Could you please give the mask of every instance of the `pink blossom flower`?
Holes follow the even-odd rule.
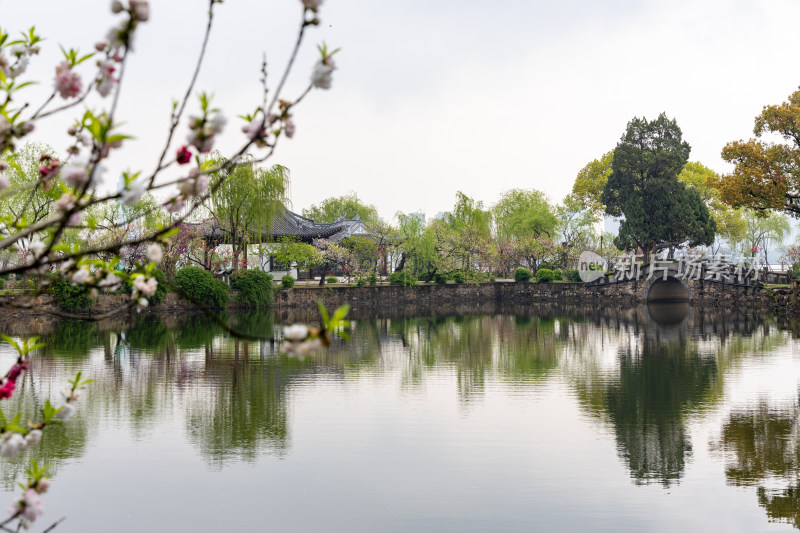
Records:
[[[7,175],[3,174],[0,174],[0,191],[1,191],[10,187],[10,179]]]
[[[149,5],[147,0],[130,0],[130,5],[133,16],[139,21],[144,22],[148,21],[149,17]]]
[[[165,205],[165,209],[170,213],[176,213],[180,211],[184,208],[185,204],[184,197],[179,195],[170,199]]]
[[[40,494],[44,493],[49,489],[50,485],[50,479],[45,477],[42,477],[38,482],[36,486],[36,491]]]
[[[72,66],[67,62],[63,60],[56,68],[55,89],[60,95],[64,99],[77,97],[82,88],[82,83],[79,75],[72,70]]]
[[[77,188],[85,184],[89,178],[88,168],[85,165],[77,163],[70,163],[72,164],[65,165],[61,171],[61,176],[66,184],[73,188]]]
[[[32,524],[36,519],[44,513],[43,505],[38,493],[33,489],[27,489],[24,493],[22,498],[19,503],[23,518]]]
[[[67,192],[63,194],[60,198],[53,203],[53,207],[60,215],[71,209],[75,206],[76,197],[72,194]]]
[[[189,163],[192,155],[190,150],[189,150],[188,146],[184,145],[179,148],[177,152],[176,159],[177,163],[181,165]]]

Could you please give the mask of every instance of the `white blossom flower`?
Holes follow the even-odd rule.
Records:
[[[134,290],[148,297],[152,297],[155,293],[158,285],[158,281],[154,278],[145,279],[144,276],[139,276],[134,279],[133,286]]]
[[[42,431],[39,429],[32,429],[25,437],[25,444],[26,448],[37,444],[41,441],[42,435]]]
[[[72,268],[75,264],[74,260],[72,259],[68,259],[67,261],[63,262],[61,266],[60,267],[60,272],[65,273],[72,269]]]
[[[29,243],[28,249],[35,257],[39,257],[46,250],[46,246],[44,242],[40,240],[36,240]]]
[[[227,122],[227,120],[221,113],[217,113],[211,121],[209,126],[212,131],[217,134],[221,133],[225,126]]]
[[[111,12],[115,14],[117,14],[121,12],[124,8],[122,2],[119,0],[113,0],[111,3]]]
[[[322,343],[320,338],[315,338],[313,339],[309,339],[301,343],[298,349],[298,354],[302,357],[308,355],[321,349],[322,347]]]
[[[284,133],[286,134],[287,138],[293,138],[295,131],[295,124],[291,118],[289,118],[285,120],[284,125]]]
[[[146,180],[138,180],[129,185],[129,187],[122,193],[122,201],[124,204],[129,206],[134,204],[140,200],[146,191]]]
[[[102,78],[97,84],[96,89],[99,94],[103,97],[107,97],[111,92],[114,87],[115,80],[110,78]]]
[[[15,64],[10,67],[9,72],[9,77],[15,78],[23,74],[26,70],[29,64],[30,59],[28,55],[20,55]]]
[[[2,53],[0,53],[0,71],[2,71],[5,76],[9,76],[10,74],[10,63],[8,58]]]
[[[0,435],[0,456],[7,458],[13,458],[25,449],[25,440],[21,434],[11,431],[6,431]]]
[[[91,273],[86,266],[81,266],[73,275],[71,279],[74,285],[78,285],[90,283],[93,279]]]
[[[121,285],[122,281],[120,278],[113,273],[108,273],[105,278],[98,283],[98,286],[102,288],[106,288],[109,290],[116,290]]]
[[[60,406],[59,410],[54,417],[55,419],[63,421],[67,421],[75,414],[76,408],[73,402],[65,402]]]
[[[0,191],[6,189],[10,187],[10,178],[5,174],[0,174]]]
[[[149,303],[147,299],[142,297],[138,300],[136,305],[137,309],[137,311],[140,311],[148,307]]]
[[[325,60],[321,60],[317,63],[315,65],[312,71],[311,80],[311,84],[315,87],[323,89],[330,89],[332,82],[332,76],[335,66],[333,59],[329,58]]]
[[[262,121],[260,118],[255,118],[250,122],[242,127],[242,131],[246,134],[248,138],[252,139],[264,136],[266,131],[261,127]]]
[[[153,243],[148,246],[146,252],[146,256],[148,260],[157,264],[160,263],[163,257],[163,250],[161,246],[157,243]]]
[[[308,327],[303,324],[296,324],[289,326],[285,327],[283,332],[284,338],[293,341],[300,341],[308,337],[309,331]]]
[[[190,171],[190,179],[181,182],[178,186],[182,196],[188,197],[205,194],[209,186],[210,180],[209,176],[206,174],[200,174],[200,176],[195,168]],[[191,179],[193,175],[195,179]]]

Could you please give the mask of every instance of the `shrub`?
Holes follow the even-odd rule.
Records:
[[[562,270],[560,269],[555,269],[553,272],[554,276],[554,280],[558,281],[562,281],[564,279]]]
[[[578,271],[579,270],[569,269],[565,271],[565,278],[570,281],[575,282],[582,282],[582,280]]]
[[[540,268],[536,273],[535,277],[538,283],[543,283],[552,282],[555,277],[554,272],[550,269],[544,268]]]
[[[447,282],[447,276],[446,274],[441,272],[437,272],[434,276],[433,281],[437,284],[446,284]]]
[[[195,299],[200,301],[213,308],[224,308],[230,296],[229,289],[226,283],[214,277],[210,272],[199,267],[190,266],[180,269],[175,277],[176,285],[185,293]]]
[[[416,279],[410,274],[406,270],[389,274],[388,278],[389,282],[393,285],[412,286],[416,284]]]
[[[294,286],[295,280],[291,275],[287,274],[281,278],[281,284],[283,288],[291,288]]]
[[[54,297],[59,306],[65,310],[72,311],[89,307],[93,303],[89,296],[87,287],[82,285],[76,286],[69,281],[60,279],[53,282],[50,288],[50,292]]]
[[[453,279],[455,283],[464,283],[466,279],[464,272],[458,271],[457,271],[452,274],[452,279]]]
[[[368,281],[364,278],[358,278],[356,282],[356,286],[361,287],[362,287],[366,286],[367,282]]]
[[[339,281],[337,277],[335,276],[330,276],[326,277],[326,283],[331,284],[338,283]]]
[[[373,273],[370,273],[367,279],[370,285],[376,285],[378,281],[378,277],[376,273],[372,272]]]
[[[240,270],[232,274],[230,280],[231,288],[235,289],[239,291],[236,297],[237,302],[250,307],[264,307],[270,304],[273,298],[273,276],[260,270],[252,269],[247,270]]]
[[[529,269],[520,267],[515,270],[514,275],[514,280],[518,282],[527,282],[531,279],[533,274]]]

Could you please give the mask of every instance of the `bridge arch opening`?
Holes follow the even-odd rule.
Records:
[[[673,277],[669,277],[665,280],[659,278],[654,280],[650,285],[647,291],[646,302],[686,302],[690,301],[690,293],[688,287],[680,280]]]

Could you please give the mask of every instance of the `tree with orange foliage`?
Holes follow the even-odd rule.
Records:
[[[778,210],[800,218],[800,89],[791,95],[788,101],[778,105],[765,106],[755,120],[754,134],[757,138],[746,141],[741,140],[728,143],[722,150],[723,159],[736,165],[732,174],[722,176],[717,185],[723,201],[735,207],[747,207],[757,210]],[[772,143],[761,138],[766,132],[780,135],[785,142]]]

